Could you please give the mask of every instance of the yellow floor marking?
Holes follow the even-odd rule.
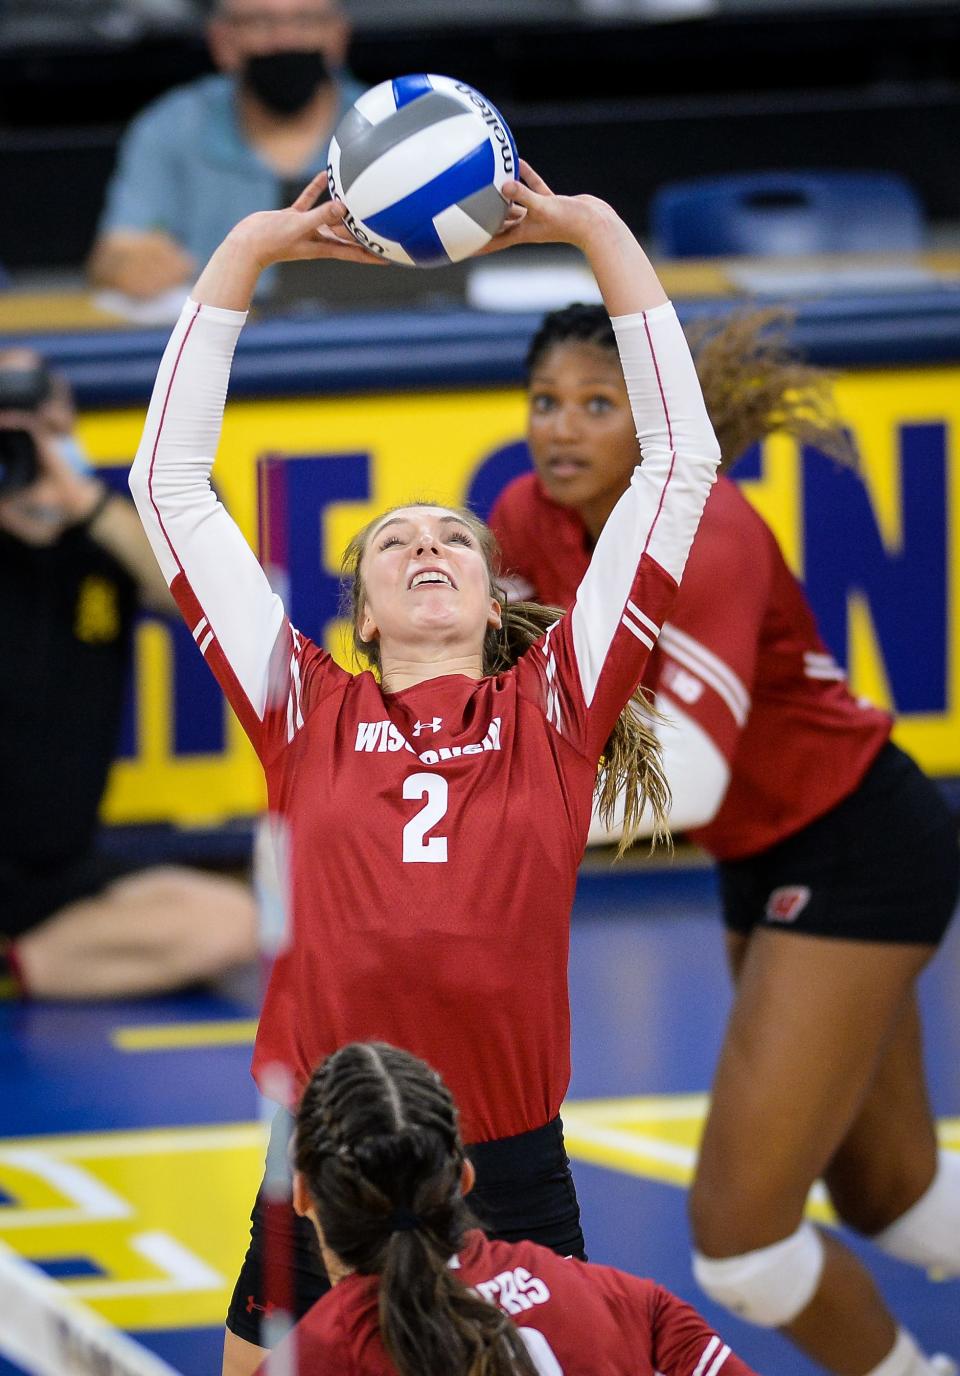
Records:
[[[707,1094],[568,1101],[562,1111],[566,1149],[571,1156],[599,1166],[685,1188],[691,1183],[708,1104]],[[807,1207],[810,1216],[826,1223],[835,1219],[822,1186],[819,1182],[812,1188]],[[960,1152],[960,1118],[942,1119],[938,1125],[941,1145]]]
[[[206,1048],[215,1046],[248,1045],[253,1043],[257,1027],[257,1019],[234,1019],[228,1020],[175,1023],[121,1027],[112,1030],[111,1043],[120,1050],[130,1052],[176,1049]]]
[[[249,1212],[261,1176],[267,1131],[262,1123],[241,1124],[9,1139],[0,1139],[0,1190],[11,1202],[0,1206],[0,1239],[32,1261],[76,1256],[93,1262],[104,1273],[61,1283],[118,1327],[130,1330],[220,1325],[247,1242]],[[574,1158],[681,1188],[689,1184],[708,1103],[704,1094],[568,1102],[563,1111],[568,1151]],[[942,1144],[960,1151],[960,1116],[940,1122]],[[826,1221],[830,1216],[821,1186],[811,1191],[810,1214]]]
[[[0,1206],[0,1239],[32,1261],[75,1256],[89,1259],[105,1274],[61,1282],[113,1324],[129,1330],[221,1324],[248,1239],[249,1213],[262,1174],[266,1135],[265,1125],[253,1124],[0,1140],[0,1189],[11,1197],[11,1205]]]

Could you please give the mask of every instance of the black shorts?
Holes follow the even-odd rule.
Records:
[[[115,880],[144,868],[142,862],[137,863],[92,851],[66,860],[31,865],[0,858],[0,936],[15,939],[72,903],[98,895]]]
[[[466,1148],[476,1170],[476,1184],[467,1201],[475,1218],[490,1236],[507,1241],[532,1240],[562,1255],[586,1259],[577,1198],[564,1145],[561,1119],[557,1118],[539,1129]],[[287,1286],[286,1300],[298,1320],[330,1287],[321,1261],[315,1231],[310,1221],[297,1216],[289,1206],[267,1205],[261,1185],[251,1216],[251,1239],[225,1322],[232,1333],[258,1346],[268,1346],[260,1330],[264,1316],[272,1312],[279,1299],[265,1290],[263,1275],[265,1254],[277,1259],[284,1270],[276,1283]],[[278,1134],[288,1140],[291,1119],[283,1112],[274,1119],[268,1153],[272,1158]]]
[[[758,926],[802,934],[878,942],[937,944],[944,934],[957,903],[960,872],[957,819],[952,816],[939,789],[901,749],[888,742],[853,793],[802,830],[756,856],[720,863],[719,871],[725,926],[744,935]]]

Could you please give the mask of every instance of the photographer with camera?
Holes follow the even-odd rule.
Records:
[[[133,505],[90,472],[74,434],[75,412],[69,386],[30,349],[0,351],[0,844],[0,993],[76,999],[155,993],[214,975],[255,956],[255,913],[250,891],[235,880],[173,865],[139,866],[101,854],[96,847],[98,809],[116,746],[137,605],[165,613],[174,607]]]

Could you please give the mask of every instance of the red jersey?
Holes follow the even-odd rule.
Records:
[[[465,1141],[496,1139],[542,1126],[558,1113],[569,1080],[569,1019],[566,977],[570,910],[591,813],[598,758],[620,712],[638,682],[675,591],[717,464],[717,449],[679,325],[670,306],[620,321],[624,360],[649,455],[608,525],[569,611],[507,672],[480,680],[453,674],[387,694],[372,673],[350,674],[291,626],[250,549],[209,486],[240,313],[188,303],[164,356],[130,483],[157,557],[193,635],[258,752],[265,771],[271,810],[286,821],[293,938],[274,964],[258,1029],[253,1071],[264,1086],[271,1061],[292,1069],[300,1088],[320,1060],[346,1042],[376,1039],[406,1048],[439,1070],[460,1106]]]
[[[524,1339],[536,1370],[546,1376],[743,1376],[753,1375],[697,1312],[657,1284],[608,1267],[562,1258],[538,1244],[489,1241],[478,1229],[469,1233],[456,1263],[461,1281],[512,1317]],[[377,1307],[378,1278],[353,1274],[341,1281],[306,1313],[292,1334],[273,1353],[278,1369],[308,1376],[395,1376],[396,1369],[387,1355],[380,1336]],[[267,1376],[267,1363],[256,1374]]]
[[[732,481],[721,476],[710,495],[686,566],[681,587],[643,677],[668,715],[672,702],[704,729],[731,766],[730,784],[718,811],[709,823],[690,832],[691,838],[719,859],[735,859],[763,851],[828,811],[854,790],[889,736],[892,724],[888,714],[851,696],[843,672],[821,640],[804,593],[787,566],[773,534]],[[590,558],[586,530],[578,514],[550,500],[533,473],[516,478],[500,495],[490,519],[501,547],[504,573],[517,579],[519,591],[567,607]]]

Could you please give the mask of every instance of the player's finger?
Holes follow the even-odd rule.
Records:
[[[520,158],[519,163],[520,173],[524,183],[531,189],[540,194],[549,196],[554,194],[543,178],[524,160]]]
[[[529,209],[536,205],[538,196],[536,192],[526,186],[520,181],[513,180],[505,183],[502,188],[502,194],[506,200],[517,206]]]
[[[328,173],[324,170],[315,176],[292,203],[292,209],[304,211],[310,210],[315,204],[316,200],[326,187]]]

